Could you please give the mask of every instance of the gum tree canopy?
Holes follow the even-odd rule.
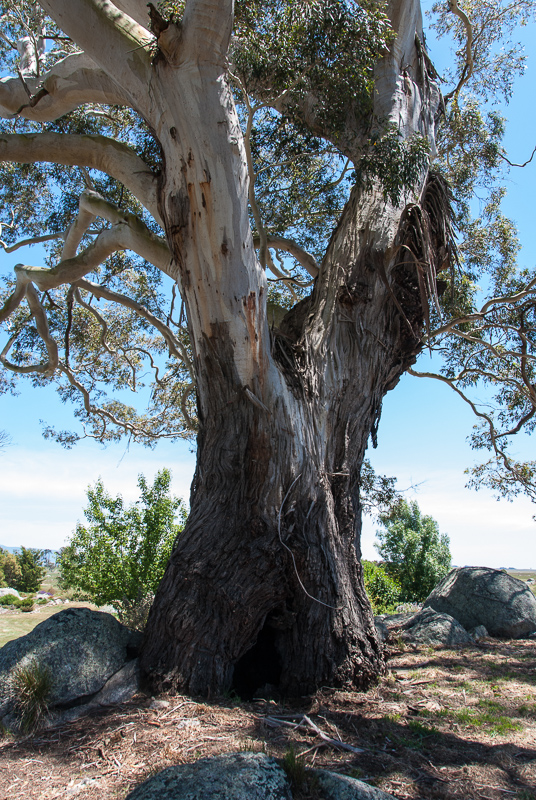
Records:
[[[436,27],[453,35],[458,47],[450,78],[454,89],[443,97],[425,46],[419,0],[190,0],[146,5],[145,0],[28,0],[2,4],[4,78],[0,82],[3,247],[10,252],[28,241],[47,247],[45,266],[18,265],[6,283],[0,319],[4,326],[2,389],[26,373],[37,386],[54,380],[63,399],[74,402],[83,434],[105,441],[124,435],[143,442],[197,435],[198,458],[187,525],[179,537],[150,615],[142,652],[142,669],[152,688],[205,694],[277,683],[286,692],[304,692],[322,684],[363,686],[384,668],[363,581],[359,548],[361,470],[368,439],[376,433],[383,398],[424,348],[452,340],[443,378],[462,392],[477,379],[499,382],[503,410],[495,419],[486,413],[477,444],[491,447],[491,467],[530,489],[532,465],[511,462],[502,441],[531,422],[535,410],[532,276],[516,271],[513,229],[500,213],[501,119],[478,105],[509,89],[523,58],[507,36],[530,12],[531,2],[467,1],[465,13],[454,0],[436,5]],[[484,213],[472,220],[470,200],[476,186],[489,191]],[[486,306],[475,306],[475,283],[483,267],[488,270]],[[128,405],[129,389],[148,402],[144,412]],[[81,433],[45,431],[70,446]],[[465,230],[455,257],[453,218]],[[456,191],[454,210],[446,177]]]

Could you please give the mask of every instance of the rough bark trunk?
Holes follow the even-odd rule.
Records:
[[[259,392],[265,409],[253,401],[238,377],[226,328],[215,329],[198,354],[199,373],[210,376],[210,388],[201,404],[198,466],[192,490],[192,513],[175,549],[150,616],[142,658],[142,666],[154,689],[178,689],[196,694],[220,693],[234,685],[240,693],[252,693],[268,682],[289,693],[304,693],[322,684],[363,686],[382,671],[383,663],[359,562],[359,475],[369,435],[375,431],[384,394],[414,358],[418,341],[407,326],[411,323],[417,331],[423,318],[419,301],[405,271],[400,282],[413,300],[413,310],[405,299],[407,320],[403,321],[394,298],[382,277],[397,255],[394,243],[383,252],[378,242],[378,229],[365,224],[377,210],[378,198],[354,194],[332,241],[324,269],[329,273],[330,291],[319,282],[314,293],[286,316],[281,329],[272,331],[272,367]]]

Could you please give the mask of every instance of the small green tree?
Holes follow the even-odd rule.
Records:
[[[362,563],[365,588],[369,597],[374,613],[377,614],[389,613],[394,611],[396,606],[401,600],[401,590],[399,585],[395,579],[386,571],[384,567],[371,561],[363,560]]]
[[[16,588],[21,578],[21,570],[19,562],[15,555],[6,550],[0,550],[0,585],[5,587]]]
[[[15,577],[13,585],[17,590],[25,592],[37,592],[46,571],[42,564],[43,560],[43,553],[41,550],[21,547],[21,552],[16,555],[17,562],[20,569],[20,577]]]
[[[384,528],[377,531],[378,542],[375,546],[378,552],[385,562],[385,568],[388,574],[400,584],[402,601],[423,601],[441,579],[446,575],[451,566],[451,557],[448,534],[440,534],[437,522],[430,516],[422,515],[417,502],[408,502],[401,500],[390,512],[379,517]]]
[[[114,498],[106,492],[100,478],[93,488],[89,487],[87,493],[89,504],[84,513],[88,523],[87,527],[79,523],[69,543],[61,552],[59,564],[62,587],[76,589],[78,593],[99,605],[113,604],[121,620],[135,627],[143,627],[152,599],[165,570],[176,536],[182,529],[188,514],[182,500],[170,495],[171,472],[164,468],[157,473],[153,485],[149,487],[144,476],[139,474],[138,485],[141,495],[139,501],[125,508],[121,495]]]

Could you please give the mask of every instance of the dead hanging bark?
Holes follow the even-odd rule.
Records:
[[[426,332],[430,332],[429,308],[432,303],[441,316],[439,297],[446,287],[446,281],[437,282],[439,274],[449,272],[452,283],[458,261],[453,220],[452,194],[447,182],[439,172],[430,168],[419,202],[407,205],[402,214],[398,233],[396,251],[400,260],[394,269],[394,296],[410,330],[420,337],[422,322],[414,305],[415,299],[414,282],[416,278],[421,311]]]

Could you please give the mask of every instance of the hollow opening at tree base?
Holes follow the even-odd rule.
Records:
[[[265,623],[258,636],[255,645],[241,657],[235,666],[231,691],[243,700],[251,700],[256,697],[262,697],[267,699],[278,693],[282,670],[281,658],[277,650],[276,643],[277,630]]]

